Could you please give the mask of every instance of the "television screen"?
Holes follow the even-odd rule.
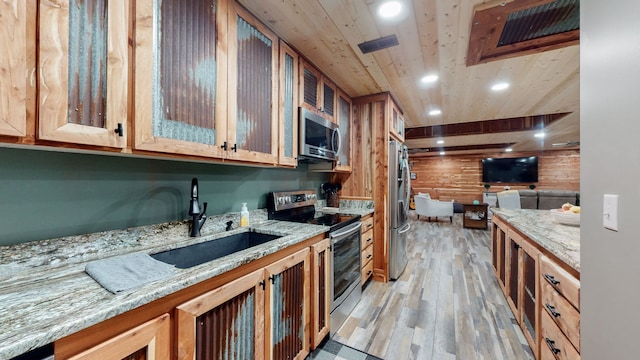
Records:
[[[530,156],[532,157],[510,158],[486,158],[482,160],[482,181],[486,183],[498,182],[509,183],[529,183],[538,182],[538,156]]]

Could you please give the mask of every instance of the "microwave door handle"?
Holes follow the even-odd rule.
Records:
[[[333,146],[335,136],[336,136],[337,133],[338,144],[337,149],[333,149],[337,157],[340,152],[341,146],[341,134],[339,128],[335,128],[332,134],[332,138],[331,141]]]

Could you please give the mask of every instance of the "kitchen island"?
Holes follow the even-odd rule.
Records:
[[[515,229],[533,241],[539,246],[579,273],[580,269],[580,227],[576,226],[571,226],[558,223],[554,220],[549,210],[534,210],[526,209],[518,210],[495,208],[491,208],[492,212],[501,218]]]
[[[560,354],[567,359],[580,359],[580,227],[556,223],[549,210],[513,210],[496,208],[492,210],[491,240],[492,266],[501,289],[534,354],[536,359],[551,359]]]

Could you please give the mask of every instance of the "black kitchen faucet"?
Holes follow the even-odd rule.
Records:
[[[191,184],[191,197],[189,209],[189,215],[192,216],[193,221],[192,222],[190,236],[192,237],[196,237],[200,236],[200,231],[206,220],[206,214],[207,202],[204,202],[202,211],[201,211],[198,199],[198,182],[197,178],[193,178]]]

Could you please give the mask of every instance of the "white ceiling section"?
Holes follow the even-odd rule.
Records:
[[[553,123],[546,129],[547,135],[543,140],[533,138],[533,131],[460,136],[448,138],[444,146],[461,146],[492,143],[516,143],[513,147],[514,151],[551,150],[553,143],[579,141],[579,44],[554,50],[466,67],[466,58],[474,9],[478,5],[489,7],[520,0],[500,1],[464,0],[399,0],[407,8],[400,21],[381,20],[377,15],[377,7],[384,1],[366,0],[239,0],[242,4],[353,97],[388,91],[396,98],[405,113],[405,127],[429,126],[560,113],[573,113]],[[363,55],[357,44],[393,34],[397,35],[400,45]],[[410,148],[438,147],[436,138],[406,140]],[[424,84],[419,79],[434,72],[440,77],[434,84]],[[498,92],[489,90],[494,83],[504,81],[510,84],[508,89]],[[429,116],[428,112],[435,108],[443,110],[441,115]],[[547,3],[551,0],[540,0],[539,3]]]

